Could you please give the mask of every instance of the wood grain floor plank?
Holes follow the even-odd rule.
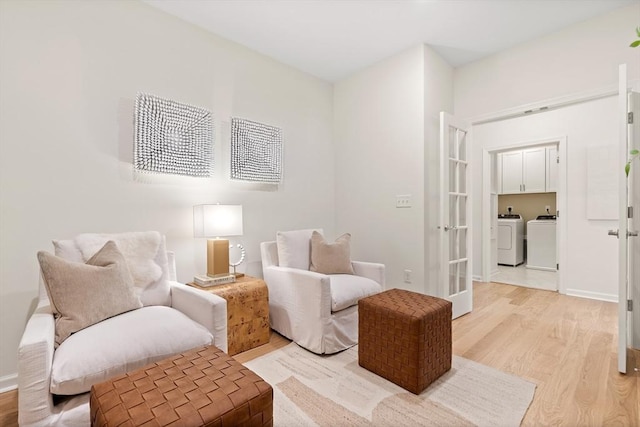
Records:
[[[617,372],[617,304],[562,295],[552,292],[496,283],[474,283],[474,311],[453,321],[453,343],[454,353],[506,372],[513,373],[538,384],[534,399],[523,421],[522,426],[640,426],[640,372],[634,370],[632,365],[640,366],[640,350],[633,353],[629,373],[623,376]],[[0,394],[0,426],[17,427],[17,391]],[[234,356],[239,361],[243,363],[287,345],[290,341],[272,331],[270,343]]]
[[[18,427],[17,416],[18,418],[17,403],[18,395],[17,390],[13,390],[4,393],[0,393],[0,426],[9,427]]]

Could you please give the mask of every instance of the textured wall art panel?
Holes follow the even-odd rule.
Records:
[[[213,124],[212,113],[208,110],[147,94],[139,93],[136,100],[135,113],[135,131],[134,168],[140,171],[184,175],[196,177],[210,177],[213,167]]]
[[[280,128],[240,118],[231,117],[231,160],[230,171],[232,179],[264,183],[280,183],[282,179],[282,132]]]

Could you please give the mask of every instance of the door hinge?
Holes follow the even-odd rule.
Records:
[[[559,155],[556,159],[556,163],[559,164]]]
[[[627,218],[631,219],[632,217],[633,219],[633,208],[632,206],[628,206],[627,211]]]
[[[633,124],[634,122],[634,116],[633,112],[628,112],[628,124]]]
[[[633,311],[633,300],[629,299],[627,301],[627,311]]]
[[[557,270],[559,270],[559,262],[556,266]]]

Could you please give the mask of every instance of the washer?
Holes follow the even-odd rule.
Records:
[[[539,215],[535,220],[527,221],[527,268],[552,271],[557,271],[556,240],[556,215]]]
[[[520,214],[499,214],[498,217],[498,264],[514,266],[524,263],[524,223]]]

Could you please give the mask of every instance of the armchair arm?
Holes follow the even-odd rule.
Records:
[[[356,275],[368,278],[374,280],[382,286],[383,290],[385,286],[385,264],[366,262],[356,261],[352,261],[352,266]]]
[[[301,345],[314,351],[311,343],[317,341],[317,334],[321,335],[325,325],[329,323],[331,314],[331,301],[330,280],[329,276],[315,272],[285,267],[269,266],[263,270],[264,277],[269,289],[270,311],[272,327],[282,334],[296,341]]]
[[[180,311],[195,321],[206,327],[212,334],[214,338],[214,345],[225,352],[228,352],[227,335],[227,305],[225,299],[217,295],[207,292],[176,282],[170,282],[171,288],[171,293],[172,307]]]
[[[51,370],[54,352],[55,322],[49,303],[39,305],[28,321],[18,348],[18,419],[19,425],[48,425],[48,419],[53,413],[53,401],[50,386]]]

